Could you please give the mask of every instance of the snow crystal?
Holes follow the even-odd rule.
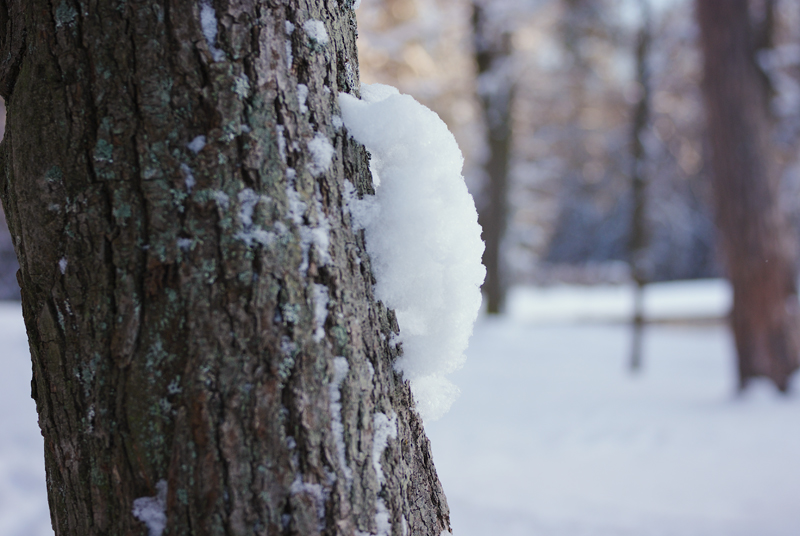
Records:
[[[256,243],[265,246],[269,246],[274,242],[276,238],[275,234],[258,227],[257,227],[239,232],[234,236],[243,241],[248,247],[252,247]]]
[[[189,238],[181,238],[177,239],[177,244],[180,249],[185,251],[190,249],[193,241]]]
[[[335,150],[328,138],[323,133],[317,133],[314,138],[307,143],[308,149],[313,161],[307,165],[313,176],[317,176],[327,171],[330,167]]]
[[[58,264],[60,271],[62,275],[65,275],[67,267],[68,262],[66,258],[67,257],[63,257],[59,260]]]
[[[309,90],[307,85],[302,84],[298,84],[297,88],[298,92],[298,99],[299,109],[302,114],[308,113],[308,108],[306,104],[307,99]]]
[[[316,227],[308,228],[307,232],[310,243],[314,244],[318,256],[320,261],[324,265],[330,264],[331,260],[329,251],[330,243],[330,223],[323,210],[321,200],[321,196],[318,191],[315,199],[315,203],[318,221]]]
[[[312,19],[307,21],[303,25],[303,29],[311,40],[322,45],[328,44],[329,37],[324,24],[322,21]]]
[[[286,190],[288,205],[287,215],[292,222],[299,226],[303,225],[303,216],[307,207],[306,203],[302,201],[298,192],[295,187],[293,178],[287,173],[288,184],[287,185]]]
[[[324,211],[321,194],[317,188],[314,200],[317,218],[317,225],[309,226],[304,224],[304,215],[308,207],[301,199],[294,180],[296,173],[290,167],[287,171],[287,182],[286,191],[288,204],[287,211],[288,218],[298,226],[300,232],[302,259],[300,269],[301,273],[305,273],[309,265],[309,252],[312,245],[314,245],[320,261],[325,265],[331,262],[329,250],[330,242],[330,223]]]
[[[286,35],[290,35],[294,32],[295,28],[295,26],[292,22],[288,21],[285,21],[285,31]]]
[[[156,485],[157,495],[154,497],[142,497],[134,500],[132,512],[133,516],[145,524],[148,529],[148,536],[160,536],[164,530],[167,522],[166,510],[167,482],[162,479]]]
[[[240,192],[237,196],[240,204],[239,215],[240,220],[243,226],[248,227],[253,224],[252,218],[254,209],[259,200],[259,196],[250,188],[246,188]]]
[[[348,486],[352,486],[353,473],[346,461],[346,451],[344,441],[344,427],[342,421],[341,408],[341,384],[347,375],[349,370],[349,366],[345,357],[337,356],[333,360],[334,368],[334,376],[332,381],[329,385],[329,389],[330,405],[332,418],[331,427],[336,447],[338,460],[346,479]]]
[[[374,196],[366,196],[360,200],[354,186],[348,181],[344,181],[344,203],[350,214],[351,218],[351,224],[354,231],[360,230],[364,228],[371,222],[375,221],[379,214],[380,206]]]
[[[343,122],[341,117],[337,115],[333,115],[332,118],[332,124],[336,130],[340,130],[343,126]]]
[[[460,368],[481,302],[480,287],[486,274],[480,260],[484,249],[475,206],[461,175],[463,158],[454,138],[437,115],[407,95],[402,95],[393,87],[375,84],[362,86],[362,100],[342,92],[338,98],[345,126],[354,138],[365,145],[372,157],[371,169],[380,177],[373,200],[346,198],[355,224],[365,228],[367,250],[372,260],[376,297],[397,312],[404,354],[394,365],[411,383],[418,411],[424,419],[435,420],[444,414],[458,395],[458,390],[444,375]],[[365,202],[378,204],[377,210],[369,210]]]
[[[328,314],[327,306],[328,308],[329,296],[328,287],[321,284],[313,284],[315,332],[313,337],[316,342],[320,342],[325,337],[325,329],[324,327]]]
[[[376,412],[373,416],[373,427],[372,464],[380,484],[385,483],[385,478],[380,461],[381,456],[388,444],[388,438],[397,438],[397,419],[394,413],[391,418],[381,412]]]
[[[202,150],[206,144],[206,138],[204,135],[200,135],[195,137],[191,142],[187,144],[187,148],[194,152],[196,154]]]
[[[196,184],[196,180],[193,174],[191,168],[187,164],[183,163],[180,167],[185,179],[185,184],[187,191],[191,193],[192,189]]]
[[[237,196],[240,206],[238,214],[242,227],[242,231],[238,232],[235,236],[243,241],[250,247],[254,242],[264,246],[269,246],[275,239],[275,235],[254,224],[253,219],[253,213],[256,205],[261,201],[269,201],[270,197],[257,195],[252,189],[246,188],[240,192]]]
[[[229,207],[230,199],[228,195],[224,192],[220,190],[216,190],[211,193],[211,197],[215,200],[219,207],[226,211]]]
[[[217,21],[215,10],[211,4],[211,0],[201,0],[201,8],[200,17],[202,30],[209,48],[212,54],[214,61],[221,61],[224,57],[224,52],[216,47],[216,37],[218,32]]]

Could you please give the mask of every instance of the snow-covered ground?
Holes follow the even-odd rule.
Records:
[[[19,304],[12,302],[0,302],[0,366],[2,370],[0,377],[0,536],[52,536],[50,525],[45,485],[42,437],[39,430],[34,402],[30,397],[31,366],[26,335]]]
[[[630,307],[630,289],[580,289],[572,287],[515,290],[510,297],[508,317],[478,320],[465,367],[451,377],[463,392],[444,419],[425,425],[433,446],[434,459],[451,508],[454,533],[459,536],[797,536],[800,529],[800,397],[779,397],[771,386],[759,383],[744,396],[736,398],[732,340],[725,326],[702,320],[722,316],[730,298],[726,284],[712,281],[653,286],[645,302],[651,315],[676,321],[683,315],[691,322],[647,326],[645,334],[643,371],[635,378],[626,370],[631,330],[623,323],[573,323],[574,318],[617,319]]]
[[[800,525],[800,398],[777,397],[768,385],[759,385],[744,397],[735,397],[731,340],[724,326],[702,320],[723,315],[730,296],[724,283],[710,282],[655,286],[648,298],[649,313],[667,319],[691,318],[691,322],[651,325],[645,332],[644,369],[634,378],[625,369],[630,336],[628,327],[615,321],[625,313],[627,291],[616,289],[516,289],[512,294],[507,317],[478,320],[465,367],[451,377],[463,392],[445,417],[425,425],[433,445],[435,461],[451,507],[454,535],[467,536],[798,536]],[[50,534],[44,486],[41,440],[29,391],[30,369],[25,336],[17,304],[0,304],[0,338],[3,342],[4,373],[0,378],[0,529],[2,536],[37,536]],[[589,318],[597,322],[576,323],[575,318]]]

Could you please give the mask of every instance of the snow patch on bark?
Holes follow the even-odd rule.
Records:
[[[318,530],[323,531],[325,527],[325,522],[326,514],[325,510],[326,494],[321,484],[309,483],[303,481],[301,475],[297,475],[290,488],[290,492],[295,495],[306,494],[312,498],[316,506],[318,519]]]
[[[200,18],[202,30],[208,46],[214,61],[221,61],[224,57],[224,52],[216,47],[216,38],[218,31],[218,23],[214,7],[212,5],[210,0],[201,0],[201,5]]]
[[[306,104],[309,90],[308,86],[304,84],[298,84],[297,88],[298,92],[298,103],[301,114],[304,114],[308,112],[308,108]]]
[[[276,128],[277,139],[279,155],[282,162],[286,162],[287,155],[286,148],[286,140],[284,135],[285,127],[282,125],[277,125]]]
[[[316,223],[305,225],[305,214],[308,209],[308,204],[301,199],[295,183],[296,171],[288,167],[286,192],[288,205],[287,210],[287,217],[299,228],[302,257],[300,268],[301,273],[305,274],[309,266],[309,255],[312,244],[314,246],[320,263],[325,266],[331,262],[329,250],[330,244],[330,222],[325,214],[322,202],[322,196],[318,188],[315,190],[314,205],[316,216]]]
[[[351,467],[347,464],[346,457],[346,449],[344,441],[344,427],[342,422],[341,389],[341,385],[349,371],[349,365],[346,358],[340,356],[333,359],[334,373],[333,379],[329,386],[330,405],[332,418],[331,427],[336,447],[338,461],[345,476],[348,488],[352,486],[353,474]]]
[[[161,536],[166,526],[167,519],[166,514],[166,499],[168,486],[166,480],[161,479],[156,485],[157,495],[153,497],[144,497],[138,498],[133,501],[132,515],[146,525],[148,529],[148,536]]]
[[[426,420],[434,420],[445,414],[460,391],[444,376],[460,368],[481,302],[480,287],[486,274],[481,259],[484,247],[474,202],[461,175],[463,159],[454,137],[436,114],[390,85],[362,85],[362,100],[342,92],[338,98],[344,123],[350,134],[369,150],[376,194],[359,200],[346,185],[345,199],[355,226],[365,228],[367,250],[372,260],[376,297],[397,312],[403,353],[394,366],[410,381],[419,414]]]
[[[326,45],[329,41],[329,37],[324,24],[322,21],[312,19],[307,21],[303,24],[303,28],[310,40],[321,45]]]
[[[194,176],[190,167],[187,164],[183,163],[180,166],[181,171],[184,176],[184,181],[186,188],[187,192],[190,193],[196,184],[196,180]]]
[[[253,215],[256,205],[260,202],[270,202],[269,196],[260,196],[251,189],[247,188],[240,192],[237,196],[240,206],[238,214],[242,229],[234,236],[243,241],[250,247],[257,243],[263,246],[268,246],[276,239],[275,234],[265,230],[253,222]]]
[[[385,478],[380,461],[383,452],[387,447],[389,438],[395,439],[397,436],[397,418],[395,413],[390,417],[381,412],[376,412],[373,417],[373,429],[372,462],[378,481],[382,486],[385,482]]]
[[[317,342],[321,342],[325,335],[325,324],[328,314],[329,292],[327,286],[320,284],[314,284],[313,287],[314,309],[315,325],[315,332],[312,338]]]
[[[187,144],[187,148],[196,154],[202,150],[206,144],[206,138],[204,135],[200,135],[195,137],[192,141]]]
[[[387,508],[383,498],[378,498],[376,502],[376,510],[375,519],[377,530],[376,536],[391,536],[391,514]]]
[[[313,161],[308,164],[309,170],[315,177],[327,171],[330,167],[335,152],[334,148],[328,138],[323,133],[317,133],[314,138],[307,143],[308,150]]]

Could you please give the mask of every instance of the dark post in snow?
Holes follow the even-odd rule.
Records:
[[[187,0],[81,1],[7,0],[0,3],[0,92],[8,104],[8,128],[2,147],[2,197],[21,267],[22,303],[33,359],[33,392],[43,436],[52,523],[57,535],[364,535],[438,535],[449,528],[448,509],[407,384],[393,371],[395,316],[373,298],[371,271],[362,236],[353,232],[341,199],[345,177],[363,193],[371,189],[366,150],[347,136],[338,118],[337,93],[359,91],[353,2]]]
[[[754,38],[749,17],[747,0],[697,0],[697,12],[705,61],[704,91],[711,149],[711,159],[717,224],[728,275],[733,286],[734,300],[731,317],[738,358],[740,388],[744,388],[752,377],[763,376],[770,378],[782,391],[787,389],[789,376],[798,366],[800,323],[795,277],[796,249],[794,239],[778,202],[779,181],[770,156],[770,125],[765,105],[764,85],[760,79],[755,60]]]
[[[636,80],[639,92],[639,99],[634,108],[631,132],[631,183],[632,201],[631,232],[628,245],[631,275],[634,282],[634,301],[633,334],[630,365],[631,370],[635,372],[640,369],[642,358],[642,343],[644,323],[644,288],[648,280],[646,257],[648,238],[646,213],[647,209],[647,200],[646,155],[642,139],[649,121],[650,89],[648,56],[651,39],[651,26],[649,6],[647,0],[642,0],[641,4],[643,20],[641,28],[637,35],[635,52]]]
[[[487,158],[483,165],[485,184],[485,198],[480,206],[479,218],[486,247],[482,258],[487,271],[485,283],[482,288],[489,313],[500,313],[505,299],[506,287],[504,280],[501,247],[507,226],[508,210],[507,194],[510,157],[512,146],[512,111],[514,92],[514,82],[511,69],[511,36],[509,30],[501,25],[496,17],[492,17],[491,2],[475,1],[473,5],[472,27],[477,69],[477,91],[483,112],[487,150]]]

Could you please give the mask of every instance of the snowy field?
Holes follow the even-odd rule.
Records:
[[[645,335],[644,369],[634,378],[625,369],[630,336],[628,328],[617,321],[629,311],[630,291],[618,288],[580,289],[565,287],[546,290],[516,289],[511,296],[508,315],[499,319],[479,319],[464,368],[450,377],[463,391],[447,416],[426,426],[433,445],[435,461],[451,507],[454,535],[467,536],[798,536],[800,525],[800,398],[779,398],[768,385],[761,385],[743,397],[734,397],[733,350],[725,327],[705,320],[723,315],[730,296],[725,285],[717,282],[654,286],[646,301],[649,313],[664,320],[692,319],[687,322],[648,326]],[[0,378],[0,504],[0,536],[50,536],[45,493],[41,442],[33,403],[29,397],[30,364],[18,304],[0,304],[0,338],[3,342],[4,373]]]

